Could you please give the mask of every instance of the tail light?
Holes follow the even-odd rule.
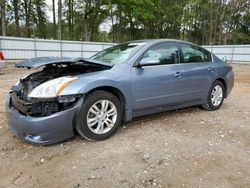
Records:
[[[0,52],[0,60],[4,60],[4,57],[2,52]]]

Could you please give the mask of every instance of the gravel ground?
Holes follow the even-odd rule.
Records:
[[[13,137],[7,127],[4,109],[4,98],[9,89],[17,80],[22,75],[29,71],[18,70],[10,66],[0,72],[0,181],[0,187],[91,187],[209,187],[250,187],[250,85],[250,65],[243,65],[233,64],[236,79],[235,86],[230,96],[225,101],[220,110],[211,112],[195,107],[148,116],[136,119],[123,125],[114,136],[107,140],[98,142],[91,142],[81,139],[77,136],[69,141],[47,147],[35,146],[23,142],[17,138]]]

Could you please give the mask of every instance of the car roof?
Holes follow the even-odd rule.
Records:
[[[187,41],[175,39],[143,39],[141,40],[137,40],[125,42],[126,43],[133,43],[131,42],[136,43],[145,43],[149,44],[151,43],[166,42],[179,42],[189,44],[198,46],[198,45]]]

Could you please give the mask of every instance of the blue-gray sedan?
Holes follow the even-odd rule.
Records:
[[[16,64],[17,67],[37,68],[42,67],[36,72],[22,78],[11,89],[6,102],[6,109],[8,125],[13,134],[28,142],[44,145],[56,143],[73,137],[76,132],[81,136],[89,140],[102,140],[111,136],[124,121],[128,121],[135,117],[192,106],[199,105],[208,110],[218,110],[234,86],[234,74],[230,66],[205,49],[194,44],[177,40],[159,40],[143,40],[124,43],[104,50],[88,59],[80,58],[74,59],[70,58],[44,57],[22,61]]]

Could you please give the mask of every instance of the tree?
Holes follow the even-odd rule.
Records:
[[[62,0],[58,0],[58,30],[57,37],[60,41],[62,38]]]
[[[24,4],[25,18],[25,35],[28,37],[30,37],[31,33],[30,35],[30,23],[31,7],[31,0],[24,0]]]
[[[90,41],[91,36],[92,32],[92,30],[90,26],[89,20],[91,11],[91,0],[87,0],[85,1],[84,12],[84,37],[85,41]]]
[[[19,5],[18,0],[13,0],[12,4],[13,3],[14,12],[15,22],[16,36],[19,37],[20,36],[20,32],[19,19],[20,19],[19,16]]]
[[[55,0],[52,0],[52,13],[53,17],[51,21],[49,19],[47,0],[1,0],[1,34],[12,36],[20,36],[31,37],[31,30],[35,37],[46,38],[93,41],[121,42],[145,38],[172,38],[181,39],[200,44],[221,44],[244,43],[250,43],[249,22],[250,0],[166,0],[84,0],[58,0],[58,24],[56,23]],[[111,24],[111,31],[100,30],[101,26]]]
[[[107,2],[104,0],[86,0],[83,4],[82,9],[79,9],[84,12],[83,17],[83,21],[84,25],[83,26],[84,30],[84,34],[83,37],[85,41],[92,41],[97,35],[99,26],[109,15],[109,11]]]
[[[250,44],[250,23],[249,25],[250,21],[250,9],[242,18],[242,19],[238,21],[239,26],[236,31],[235,33],[236,39],[235,43],[246,44]]]
[[[1,26],[2,36],[6,36],[6,28],[5,13],[5,0],[1,0]]]
[[[214,24],[213,21],[213,11],[214,5],[213,7],[214,1],[215,0],[211,0],[210,5],[210,25],[209,40],[209,44],[212,44],[212,39],[213,25]]]
[[[68,30],[68,35],[69,39],[71,39],[72,40],[74,36],[74,0],[67,0],[67,14]]]
[[[33,3],[34,12],[33,10],[32,13],[34,15],[32,15],[34,22],[36,25],[37,31],[36,36],[38,36],[40,38],[46,38],[46,21],[47,23],[46,16],[46,7],[45,0],[34,0]]]
[[[55,0],[52,0],[52,7],[53,21],[53,38],[56,39],[56,20],[55,7]]]

